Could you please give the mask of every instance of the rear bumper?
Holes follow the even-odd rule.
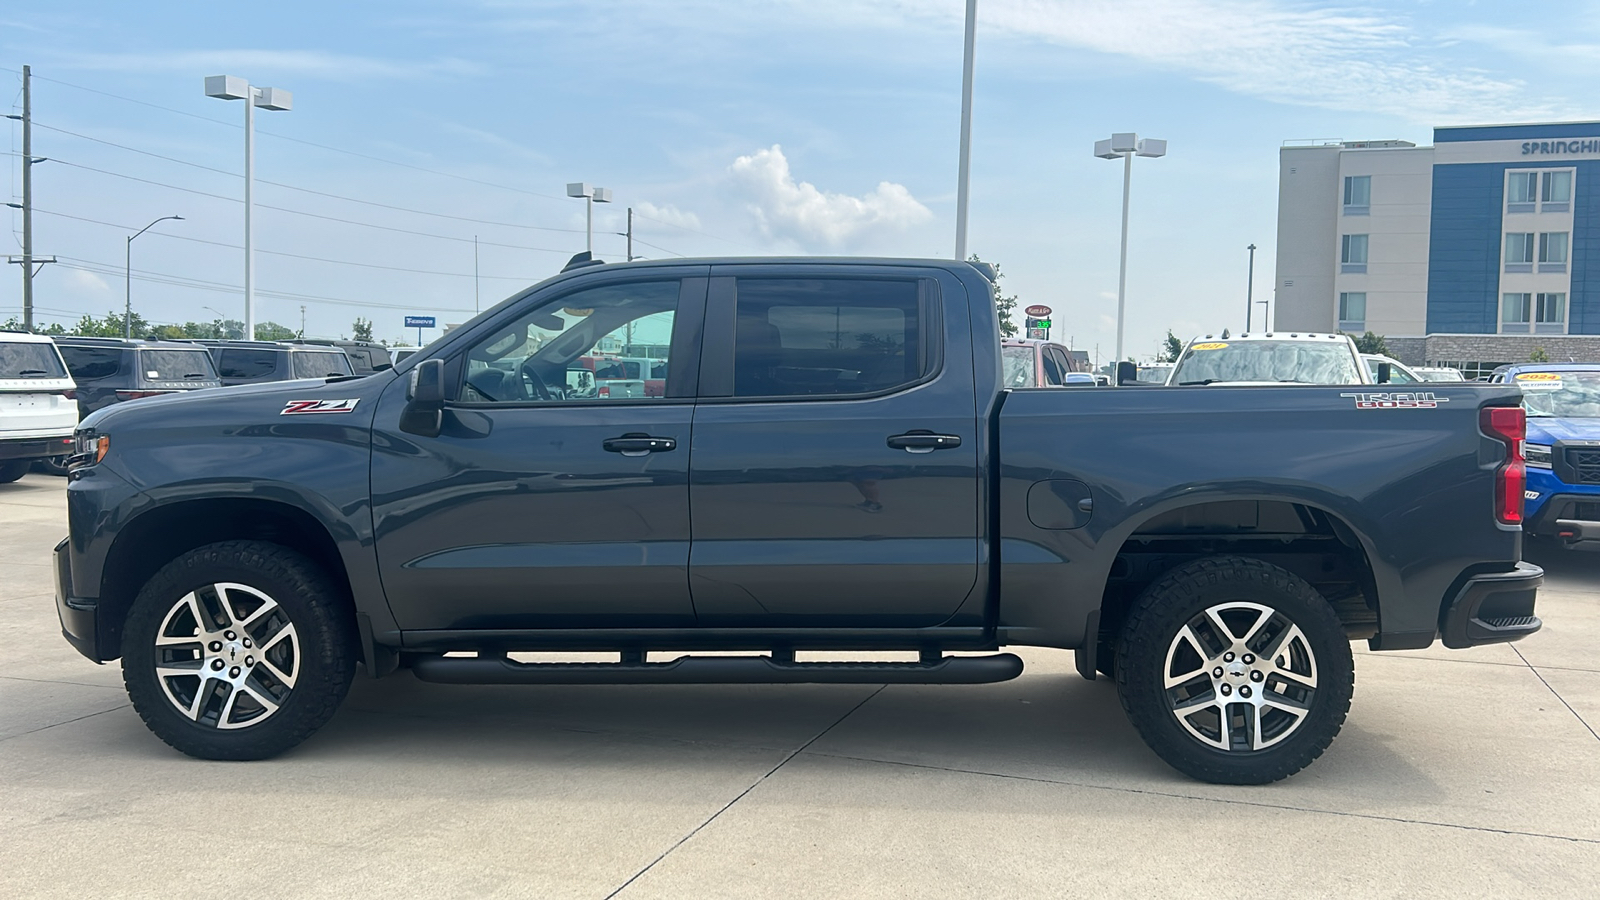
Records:
[[[1478,575],[1469,579],[1443,611],[1440,624],[1440,636],[1445,646],[1456,649],[1485,644],[1514,641],[1538,631],[1543,623],[1534,613],[1536,594],[1543,581],[1544,572],[1540,567],[1520,561],[1512,571]]]
[[[68,432],[64,436],[32,437],[22,439],[0,438],[0,460],[9,459],[47,459],[70,454],[73,446],[72,434]]]
[[[70,538],[65,538],[55,547],[53,559],[57,612],[65,639],[84,656],[96,662],[102,662],[103,658],[98,651],[97,638],[97,601],[73,596],[73,587],[69,548]]]

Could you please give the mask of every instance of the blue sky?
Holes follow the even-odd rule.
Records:
[[[134,243],[134,306],[154,321],[207,320],[242,309],[241,105],[203,97],[203,76],[228,73],[294,92],[293,112],[258,112],[257,179],[256,235],[258,316],[298,328],[303,304],[308,335],[345,335],[358,314],[375,319],[379,337],[403,338],[402,315],[432,312],[458,322],[474,310],[473,235],[478,235],[482,307],[550,274],[583,245],[583,204],[562,197],[568,180],[610,186],[617,202],[597,209],[597,251],[620,259],[624,208],[635,207],[636,252],[648,256],[783,253],[949,256],[953,247],[962,0],[588,2],[306,3],[281,0],[267,8],[169,3],[9,4],[0,15],[0,73],[10,105],[20,107],[20,66],[34,66],[35,153],[56,160],[35,168],[36,253],[62,257],[35,281],[43,322],[121,308],[124,237],[158,215],[181,214]],[[1600,118],[1600,3],[1391,2],[1375,6],[1256,0],[980,0],[970,249],[1003,266],[1009,291],[1056,308],[1057,338],[1109,355],[1114,335],[1120,164],[1091,157],[1093,141],[1126,129],[1170,141],[1168,158],[1135,161],[1129,276],[1129,353],[1148,356],[1169,326],[1181,335],[1243,324],[1247,243],[1257,244],[1256,298],[1271,297],[1278,147],[1285,139],[1399,138],[1428,143],[1433,125]],[[18,270],[0,275],[0,320],[21,308]],[[20,191],[14,122],[7,156],[13,203]]]

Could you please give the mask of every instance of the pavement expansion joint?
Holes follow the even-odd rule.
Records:
[[[781,769],[789,762],[839,725],[883,691],[888,686],[880,685],[879,687],[801,745],[790,752],[771,769],[762,775],[727,803],[686,834],[606,896],[605,900],[611,900],[648,872],[728,810]]]
[[[1600,838],[1594,838],[1474,825],[1310,807],[1146,789],[1097,784],[1036,776],[991,772],[966,768],[863,757],[844,754],[813,752],[810,756],[945,772],[1119,793],[1203,802],[1248,806],[1258,808],[1415,825],[1467,831],[1528,837],[1584,844],[1600,845]]]
[[[1575,709],[1571,705],[1544,677],[1540,672],[1538,668],[1530,664],[1520,651],[1514,645],[1511,649],[1517,654],[1540,681],[1584,727],[1596,740],[1600,742],[1600,735],[1590,723]]]
[[[14,740],[61,726],[83,721],[87,719],[128,708],[131,704],[123,703],[112,708],[54,723],[6,737],[0,738],[0,742]]]

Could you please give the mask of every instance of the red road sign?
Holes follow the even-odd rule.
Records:
[[[1050,307],[1042,305],[1034,305],[1026,308],[1025,312],[1027,316],[1038,318],[1048,317],[1052,311]]]

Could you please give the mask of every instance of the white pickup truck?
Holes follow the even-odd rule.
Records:
[[[55,345],[49,337],[23,332],[0,331],[0,485],[21,479],[35,461],[57,459],[71,453],[72,433],[78,421],[78,407],[73,395],[76,387]]]

